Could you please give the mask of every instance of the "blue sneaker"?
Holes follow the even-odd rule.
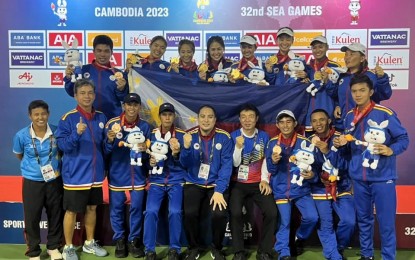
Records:
[[[68,246],[65,246],[62,253],[62,258],[65,260],[78,260],[78,257],[76,253],[76,248],[72,247],[74,246],[72,245]]]
[[[108,252],[103,248],[94,240],[92,240],[88,245],[86,240],[83,246],[83,252],[96,255],[96,256],[103,257],[108,255]]]

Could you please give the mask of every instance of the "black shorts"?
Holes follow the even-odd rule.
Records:
[[[85,213],[87,205],[99,205],[103,203],[103,196],[102,187],[96,187],[86,190],[64,190],[63,202],[63,206],[64,210],[67,210],[78,213]]]

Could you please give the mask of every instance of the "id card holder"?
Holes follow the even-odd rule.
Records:
[[[201,178],[207,180],[209,176],[210,166],[211,165],[207,164],[201,163],[199,170],[198,177],[199,178]]]
[[[46,182],[50,181],[56,178],[55,172],[51,164],[48,164],[40,167],[43,178],[45,181]]]
[[[249,168],[249,166],[245,165],[240,165],[238,169],[238,174],[237,179],[241,181],[245,181],[248,180]]]

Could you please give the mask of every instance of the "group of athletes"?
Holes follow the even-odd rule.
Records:
[[[68,66],[65,71],[65,91],[77,101],[76,108],[63,115],[57,126],[48,125],[49,107],[42,99],[31,102],[28,109],[31,124],[17,132],[13,142],[13,151],[21,161],[26,240],[28,247],[26,254],[31,259],[41,259],[39,220],[44,206],[49,220],[47,250],[52,259],[78,260],[78,254],[72,240],[77,213],[84,213],[86,239],[82,251],[104,257],[109,253],[95,241],[96,207],[103,203],[102,186],[106,176],[109,184],[110,221],[114,233],[115,257],[144,257],[148,260],[155,260],[158,219],[162,200],[168,199],[169,244],[168,259],[198,260],[203,248],[202,238],[207,232],[200,227],[201,221],[209,216],[212,241],[210,251],[213,259],[225,259],[222,247],[226,226],[229,218],[235,260],[245,260],[250,256],[244,246],[243,211],[247,200],[253,200],[262,214],[262,224],[256,257],[264,260],[276,258],[286,260],[302,253],[305,241],[316,227],[325,259],[345,260],[344,251],[350,244],[357,222],[362,260],[374,259],[373,233],[374,229],[374,206],[379,223],[382,259],[396,259],[395,215],[396,211],[396,156],[406,150],[410,141],[395,112],[378,103],[391,97],[392,92],[388,76],[379,65],[369,70],[364,45],[356,43],[340,48],[345,54],[346,72],[340,74],[338,81],[329,81],[329,69],[340,66],[327,58],[328,43],[324,36],[315,36],[310,45],[314,58],[300,71],[293,72],[297,83],[318,83],[319,89],[310,99],[304,133],[297,133],[301,123],[291,110],[274,111],[279,135],[272,137],[256,127],[261,113],[253,104],[235,104],[239,109],[240,128],[230,133],[216,127],[217,116],[214,104],[202,104],[198,111],[198,126],[186,131],[175,126],[176,110],[173,104],[165,103],[159,106],[159,126],[154,127],[139,117],[141,98],[135,93],[129,93],[128,75],[131,70],[154,70],[209,81],[217,71],[229,68],[229,84],[236,84],[249,76],[253,64],[264,71],[267,88],[292,83],[292,77],[287,73],[286,64],[297,57],[290,49],[294,39],[294,31],[286,26],[277,31],[279,51],[263,63],[255,57],[257,42],[255,36],[243,35],[240,43],[242,58],[236,63],[224,58],[225,44],[220,36],[208,38],[206,60],[198,65],[194,62],[195,44],[188,40],[181,40],[178,48],[180,59],[169,62],[162,60],[167,44],[163,36],[155,36],[150,43],[150,54],[146,57],[131,55],[123,72],[109,65],[113,49],[113,41],[106,35],[97,35],[93,43],[94,61],[79,68]],[[301,224],[295,232],[295,243],[289,243],[291,214],[294,205],[301,213]],[[184,229],[189,248],[182,254],[180,238]],[[73,82],[70,76],[79,72],[83,78]],[[337,214],[339,222],[334,225],[333,212]],[[60,253],[62,235],[65,245]],[[128,200],[129,214],[125,205]]]

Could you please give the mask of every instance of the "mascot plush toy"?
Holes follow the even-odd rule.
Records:
[[[313,96],[315,96],[318,91],[320,90],[324,83],[323,84],[321,72],[317,71],[314,76],[314,80],[311,83],[305,90]],[[333,83],[337,83],[341,73],[344,73],[348,70],[343,68],[337,67],[323,67],[321,70],[326,72],[328,75],[328,80],[329,80]]]
[[[264,70],[261,65],[256,66],[255,64],[250,61],[248,61],[248,66],[251,68],[249,73],[248,76],[249,77],[244,77],[244,80],[254,84],[265,85],[269,85],[269,84],[265,79],[265,74]]]
[[[155,133],[156,141],[153,142],[151,146],[151,151],[147,149],[147,153],[148,153],[156,159],[156,164],[153,168],[151,172],[153,174],[163,174],[164,162],[167,158],[166,154],[168,153],[169,149],[168,141],[169,141],[171,137],[171,133],[169,132],[166,133],[164,138],[161,137],[161,133],[158,129]]]
[[[73,67],[74,67],[74,74],[72,74],[71,78],[71,82],[76,82],[77,79],[81,79],[82,77],[82,73],[81,66],[82,68],[82,63],[79,50],[77,49],[78,45],[78,42],[76,38],[74,38],[71,48],[66,41],[62,41],[62,45],[66,50],[65,54],[64,55],[64,61],[62,61],[58,58],[55,59],[55,62],[59,63],[59,65],[63,66],[67,66],[69,65]]]
[[[228,82],[228,74],[231,72],[231,68],[229,68],[223,69],[223,65],[221,62],[218,66],[218,70],[214,73],[212,77],[208,79],[208,82]]]
[[[312,170],[311,166],[314,162],[314,144],[310,144],[307,148],[307,144],[305,140],[301,142],[301,148],[296,150],[294,154],[289,159],[290,162],[295,164],[296,166],[291,169],[290,172],[292,172],[292,178],[291,182],[292,184],[296,184],[300,186],[302,186],[304,178],[301,175],[301,173]]]
[[[306,65],[304,59],[300,58],[292,58],[288,63],[284,64],[283,68],[284,70],[284,75],[290,75],[290,77],[291,78],[287,79],[286,83],[296,83],[298,79],[296,75],[296,72],[301,71],[305,71]]]
[[[385,129],[388,125],[389,121],[387,119],[379,124],[373,120],[369,119],[367,122],[369,126],[364,134],[364,140],[366,141],[355,140],[355,145],[362,145],[367,147],[363,154],[363,158],[362,167],[369,167],[372,169],[377,169],[378,163],[380,156],[379,154],[375,154],[374,147],[375,144],[383,144],[386,140]],[[369,161],[373,161],[370,164]]]
[[[118,144],[120,148],[122,146],[130,148],[130,164],[133,165],[142,166],[142,151],[140,148],[140,144],[145,143],[145,137],[142,131],[138,128],[133,128],[130,132],[125,138],[125,142],[122,141]]]

